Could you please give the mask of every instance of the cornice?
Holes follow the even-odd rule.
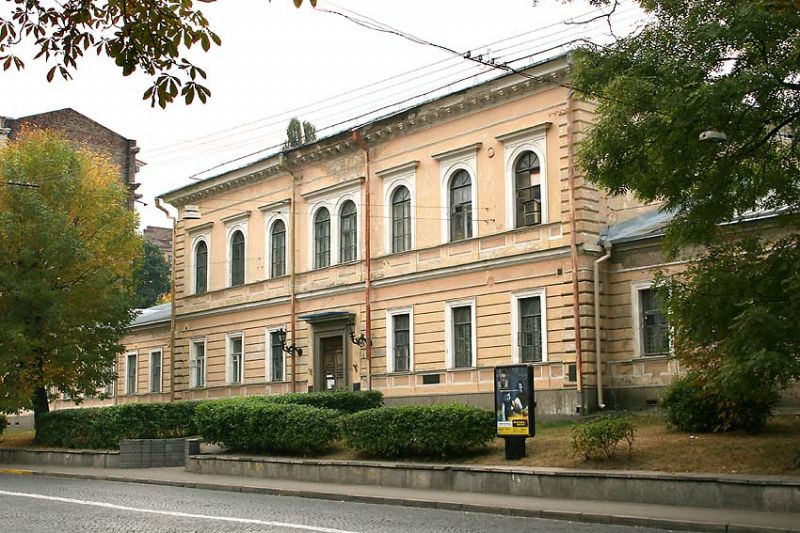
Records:
[[[420,161],[416,160],[408,162],[375,172],[376,175],[382,178],[392,177],[403,174],[403,175],[413,173],[419,165]]]
[[[496,136],[495,139],[500,142],[506,144],[513,143],[521,139],[525,139],[545,133],[553,123],[550,122],[545,122],[537,125],[512,132]]]
[[[223,192],[246,186],[261,180],[270,178],[282,173],[283,169],[279,161],[273,161],[270,165],[257,171],[245,172],[241,169],[205,180],[177,190],[163,194],[161,198],[175,207],[179,207],[196,202]]]
[[[195,234],[209,230],[213,227],[214,221],[210,221],[201,224],[185,228],[186,233],[190,235]]]
[[[472,144],[432,155],[431,158],[441,161],[445,161],[453,159],[459,159],[468,156],[474,156],[477,151],[479,150],[482,145],[481,141]]]
[[[251,213],[250,209],[242,212],[225,217],[220,220],[223,224],[227,225],[235,223],[244,220],[249,219]]]
[[[302,197],[308,200],[312,200],[327,197],[327,196],[352,189],[360,188],[365,179],[364,177],[358,177],[353,179],[348,180],[320,189],[301,194]]]
[[[278,210],[281,208],[291,204],[291,198],[287,198],[281,200],[268,203],[257,208],[262,212],[266,213]]]

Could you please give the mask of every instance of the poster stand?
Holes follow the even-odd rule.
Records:
[[[530,365],[521,364],[494,367],[495,408],[497,436],[504,439],[505,460],[517,460],[526,456],[526,439],[535,435],[535,411],[533,369]]]

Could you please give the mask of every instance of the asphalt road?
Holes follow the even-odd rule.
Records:
[[[298,533],[373,533],[472,532],[478,533],[587,532],[601,533],[612,532],[647,533],[660,530],[597,525],[495,515],[328,501],[322,500],[123,483],[0,474],[0,533],[82,532],[211,533],[243,532]]]

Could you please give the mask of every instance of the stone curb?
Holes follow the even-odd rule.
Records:
[[[320,491],[313,491],[202,482],[193,482],[140,478],[130,478],[122,476],[86,474],[29,470],[5,469],[0,473],[49,477],[135,483],[207,490],[273,495],[358,503],[392,505],[397,506],[447,510],[546,519],[551,520],[666,529],[678,531],[690,531],[714,533],[799,533],[800,529],[789,529],[683,520],[675,520],[623,515],[532,509],[513,507],[501,507],[464,503],[407,498],[345,494]]]

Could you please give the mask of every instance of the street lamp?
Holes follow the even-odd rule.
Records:
[[[277,332],[283,351],[291,355],[302,356],[302,349],[293,345],[286,345],[286,331],[282,328],[276,331]]]
[[[354,322],[348,322],[346,328],[346,333],[349,337],[352,343],[362,348],[366,347],[367,343],[370,342],[365,336],[363,332],[361,334],[357,339],[355,336],[355,326]]]

